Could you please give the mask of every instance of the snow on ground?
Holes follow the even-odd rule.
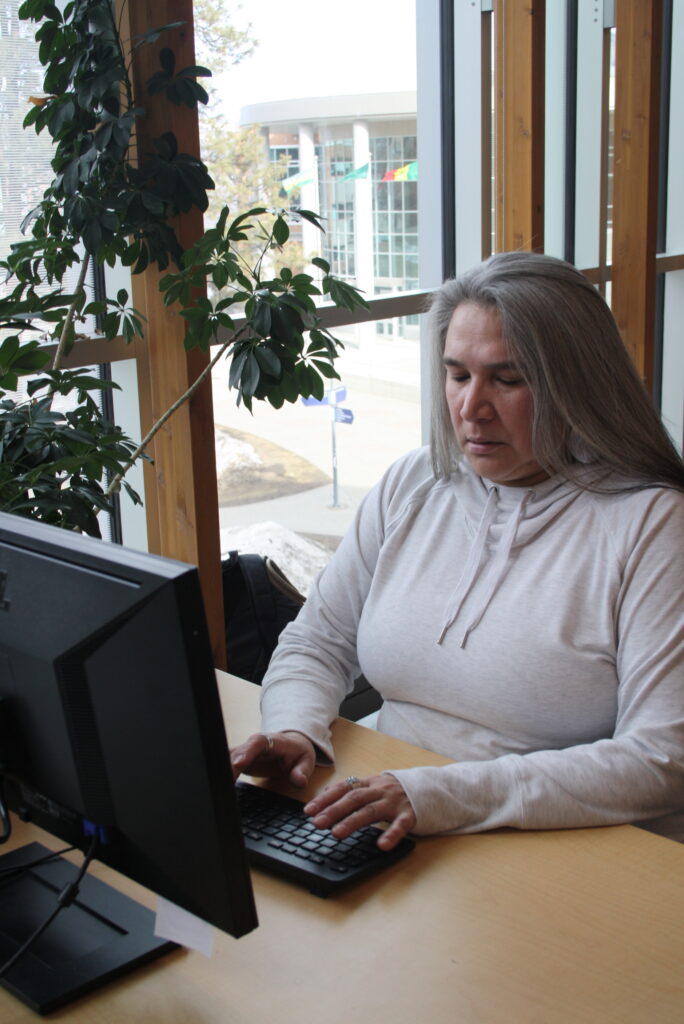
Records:
[[[236,550],[241,553],[254,553],[270,557],[279,567],[298,590],[306,596],[314,578],[330,559],[330,551],[321,545],[275,522],[267,521],[244,526],[221,529],[221,547],[222,557],[226,557],[229,551]],[[252,445],[223,432],[217,432],[217,466],[219,473],[227,469],[237,472],[240,468],[260,466],[262,462]]]
[[[270,557],[286,575],[290,581],[303,595],[307,596],[313,579],[327,563],[331,552],[319,544],[306,538],[274,522],[261,522],[249,526],[221,529],[221,543],[222,557],[226,557],[229,551],[236,550],[241,553],[254,553]]]
[[[217,470],[219,476],[225,471],[239,469],[245,467],[258,467],[264,463],[250,443],[234,437],[225,431],[217,430],[215,434]]]

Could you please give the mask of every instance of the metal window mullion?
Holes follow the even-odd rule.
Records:
[[[455,144],[455,63],[454,40],[454,0],[440,0],[440,118],[442,142],[441,163],[442,231],[442,279],[455,276],[456,271]]]
[[[566,44],[565,67],[566,78],[565,115],[565,192],[564,215],[564,258],[571,263],[575,263],[576,195],[577,122],[577,114],[578,0],[567,0],[566,17]]]
[[[479,4],[456,4],[453,9],[452,94],[455,98],[455,108],[453,112],[453,161],[451,167],[453,179],[455,247],[454,270],[459,273],[480,262],[483,254],[482,221],[483,177],[491,174],[491,166],[485,165],[491,149],[482,135],[488,119],[482,117],[483,93],[480,84],[482,80],[482,29],[483,15]]]
[[[669,192],[665,209],[665,238],[658,239],[667,243],[666,252],[657,258],[656,267],[664,270],[663,343],[661,401],[661,413],[665,424],[681,450],[684,450],[684,347],[682,340],[681,325],[684,319],[684,193],[679,185],[680,169],[684,163],[684,124],[681,113],[684,102],[684,63],[676,58],[671,62],[669,82],[670,93],[668,131]],[[672,8],[671,27],[671,51],[674,56],[681,53],[684,46],[684,5],[679,0]]]
[[[601,210],[602,144],[604,37],[603,17],[598,18],[598,0],[578,0],[577,15],[576,132],[575,179],[575,218],[573,248],[573,261],[579,266],[593,267],[600,264],[602,214]]]

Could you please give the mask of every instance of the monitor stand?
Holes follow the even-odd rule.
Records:
[[[0,984],[39,1014],[49,1013],[113,979],[177,948],[176,944],[154,936],[154,913],[110,886],[86,874],[80,883],[80,892],[73,904],[63,909],[36,942],[0,980]],[[0,878],[0,966],[6,962],[20,946],[52,912],[61,889],[76,877],[79,868],[61,858],[34,868],[4,884]],[[38,843],[32,843],[0,857],[0,869],[26,864],[52,852]]]

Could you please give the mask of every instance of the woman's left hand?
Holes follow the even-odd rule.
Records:
[[[391,774],[381,774],[359,779],[352,777],[328,786],[306,804],[304,810],[312,819],[315,827],[331,829],[336,838],[345,838],[361,827],[381,822],[389,822],[388,827],[378,839],[378,845],[381,849],[390,850],[413,829],[416,823],[416,816],[401,784]]]

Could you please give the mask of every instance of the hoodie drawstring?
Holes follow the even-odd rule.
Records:
[[[465,646],[468,636],[479,624],[491,600],[507,571],[510,555],[525,508],[534,492],[528,490],[523,495],[508,521],[495,551],[493,560],[483,580],[483,592],[464,629],[460,642],[461,649]],[[470,592],[475,582],[491,525],[494,518],[498,495],[497,488],[491,488],[473,545],[450,605],[447,610],[445,621],[436,643],[441,644],[447,631],[454,623],[466,598]]]
[[[460,578],[457,584],[450,604],[447,608],[446,619],[436,643],[441,644],[447,631],[455,620],[472,586],[477,574],[487,540],[488,533],[495,514],[497,499],[496,489],[492,488],[489,492],[474,541]]]

